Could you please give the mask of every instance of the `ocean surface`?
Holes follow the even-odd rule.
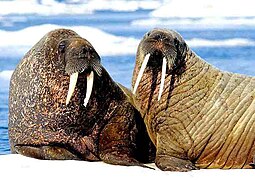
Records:
[[[239,14],[235,14],[234,8],[224,9],[230,12],[216,13],[220,6],[220,1],[208,1],[196,0],[193,2],[202,3],[208,2],[210,6],[204,6],[200,8],[213,7],[210,9],[204,9],[208,14],[195,14],[193,17],[191,12],[187,10],[181,14],[167,16],[169,12],[165,7],[169,6],[179,8],[177,1],[155,1],[151,0],[143,1],[108,1],[112,3],[98,5],[104,1],[98,1],[99,4],[92,3],[92,1],[79,1],[63,0],[56,1],[52,0],[34,0],[31,7],[27,7],[24,0],[22,5],[17,1],[0,1],[0,155],[10,153],[8,141],[8,101],[9,81],[13,71],[26,52],[46,33],[56,28],[69,28],[75,30],[79,34],[91,42],[102,58],[102,63],[114,79],[124,85],[130,88],[133,68],[134,68],[136,48],[140,40],[147,31],[156,27],[174,29],[182,35],[191,49],[208,62],[223,70],[238,73],[255,76],[255,14],[250,13],[248,7],[254,7],[254,4],[246,5],[247,11],[242,9]],[[240,3],[244,1],[251,3],[252,1],[245,0],[241,1],[235,1]],[[215,17],[209,14],[214,12]],[[64,8],[63,12],[59,7]],[[86,2],[87,6],[83,5]]]

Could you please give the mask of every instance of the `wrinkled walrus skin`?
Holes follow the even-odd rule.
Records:
[[[133,92],[136,96],[138,105],[145,122],[149,135],[156,147],[156,158],[155,163],[161,170],[180,171],[186,171],[201,168],[221,168],[225,169],[234,168],[254,168],[255,142],[255,78],[228,72],[224,72],[212,66],[196,55],[187,45],[181,36],[175,31],[163,29],[154,29],[145,35],[138,46],[135,69],[134,69],[132,82]],[[136,83],[142,65],[146,67],[140,80]],[[164,80],[162,95],[159,91],[161,85]]]
[[[19,153],[28,156],[40,159],[72,159],[92,161],[97,161],[101,160],[107,163],[122,165],[137,165],[141,166],[151,158],[149,150],[149,137],[139,113],[128,100],[128,98],[124,92],[111,78],[107,72],[100,63],[100,57],[90,43],[71,30],[65,29],[57,29],[46,34],[25,56],[18,65],[11,78],[9,100],[9,136],[11,149],[12,153]],[[87,94],[89,76],[92,83],[92,92]]]

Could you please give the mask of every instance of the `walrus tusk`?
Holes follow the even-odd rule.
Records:
[[[140,81],[142,77],[144,71],[148,62],[150,55],[150,53],[148,53],[145,57],[140,70],[138,75],[133,91],[133,93],[134,95],[138,87]]]
[[[159,90],[158,101],[160,101],[164,87],[164,84],[166,72],[167,65],[166,67],[167,62],[165,57],[163,58],[162,71],[161,80],[160,89]]]
[[[66,100],[66,105],[68,105],[73,93],[77,82],[78,76],[78,72],[71,74],[70,79],[68,92]]]
[[[90,98],[93,86],[94,77],[94,73],[92,70],[91,72],[87,77],[87,84],[86,95],[84,101],[84,106],[86,107],[87,104]]]

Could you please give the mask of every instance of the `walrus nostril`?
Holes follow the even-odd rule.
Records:
[[[79,53],[86,55],[87,55],[89,51],[88,50],[86,47],[82,47],[81,50],[81,52]]]
[[[162,34],[156,34],[153,38],[158,41],[162,41],[163,39],[163,38]]]

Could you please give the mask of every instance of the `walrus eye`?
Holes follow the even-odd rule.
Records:
[[[59,47],[59,51],[62,53],[66,52],[65,51],[66,44],[63,40],[61,43],[60,41]]]
[[[156,34],[154,37],[155,40],[162,40],[162,38],[161,34]]]
[[[82,49],[82,53],[85,54],[90,53],[91,55],[94,51],[93,48],[89,47],[85,47]]]

